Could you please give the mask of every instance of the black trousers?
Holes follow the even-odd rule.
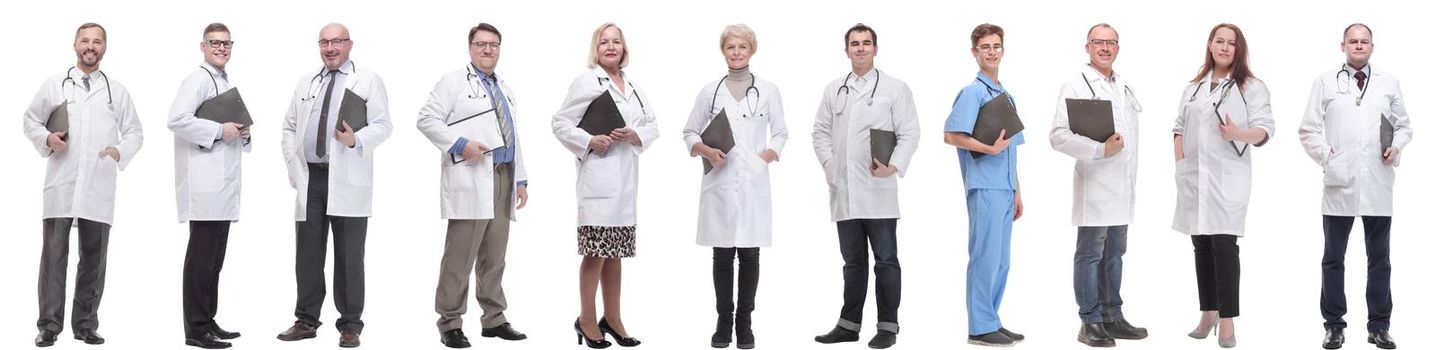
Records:
[[[294,314],[298,320],[316,327],[322,324],[319,320],[322,304],[326,296],[324,272],[328,231],[332,227],[334,239],[334,257],[333,282],[335,307],[341,315],[335,326],[340,330],[350,330],[361,332],[364,325],[361,319],[365,300],[364,253],[367,228],[367,217],[343,217],[327,215],[328,171],[327,167],[309,164],[310,175],[307,197],[306,221],[296,222],[296,276],[297,296]]]
[[[717,312],[721,315],[731,315],[735,313],[734,297],[734,259],[736,254],[738,262],[738,291],[736,311],[739,314],[750,314],[755,308],[755,301],[756,291],[759,279],[759,248],[727,248],[713,247],[713,277]]]
[[[196,338],[213,331],[216,326],[214,319],[217,311],[218,281],[225,257],[228,237],[231,221],[189,221],[190,232],[183,270],[183,285],[182,289],[184,328],[186,338]]]
[[[1194,251],[1200,310],[1205,311],[1218,311],[1220,318],[1239,317],[1239,295],[1240,271],[1239,248],[1237,244],[1237,235],[1217,234],[1215,235],[1191,235]]]
[[[876,261],[872,268],[877,278],[876,285],[878,316],[878,329],[896,333],[898,325],[898,309],[901,297],[901,267],[897,256],[896,219],[851,219],[837,222],[838,236],[841,253],[844,260],[843,270],[844,284],[844,303],[840,313],[839,325],[850,330],[859,331],[867,292],[869,246]]]
[[[1367,261],[1367,276],[1366,297],[1368,313],[1367,331],[1388,330],[1393,306],[1391,288],[1390,239],[1391,216],[1363,216],[1362,221],[1364,226]],[[1344,284],[1345,271],[1344,260],[1350,233],[1355,221],[1354,217],[1323,215],[1323,224],[1325,235],[1325,249],[1322,261],[1321,313],[1325,320],[1324,326],[1330,328],[1345,328],[1347,324],[1343,318],[1347,311]]]
[[[107,250],[110,225],[85,219],[65,218],[48,218],[43,220],[43,238],[38,283],[39,315],[36,325],[38,329],[59,332],[63,329],[69,245],[72,223],[78,220],[80,259],[76,276],[76,288],[73,299],[72,326],[74,331],[98,329],[97,312],[104,290],[107,261]]]

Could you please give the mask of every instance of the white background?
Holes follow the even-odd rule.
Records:
[[[1337,43],[1346,24],[1365,21],[1375,32],[1374,66],[1402,78],[1417,134],[1399,171],[1392,242],[1395,306],[1392,331],[1406,350],[1436,347],[1418,331],[1432,327],[1429,272],[1433,239],[1420,219],[1432,208],[1419,200],[1431,194],[1433,169],[1425,130],[1433,93],[1429,28],[1413,2],[1235,2],[993,2],[989,4],[838,2],[817,6],[768,1],[668,2],[267,2],[136,4],[116,2],[24,2],[7,4],[0,18],[5,53],[0,69],[0,110],[11,117],[0,125],[0,163],[4,165],[0,245],[0,348],[29,348],[34,329],[43,163],[20,131],[22,113],[42,81],[73,66],[72,33],[81,22],[95,21],[109,28],[109,50],[101,68],[131,91],[147,133],[144,147],[121,177],[100,330],[112,348],[182,348],[180,281],[188,227],[175,222],[172,142],[165,115],[181,80],[203,61],[197,46],[204,25],[217,21],[230,25],[236,45],[228,70],[255,113],[254,152],[245,157],[243,220],[233,226],[221,285],[219,323],[245,335],[235,343],[242,348],[329,348],[336,344],[332,303],[327,300],[319,339],[283,344],[272,337],[293,322],[293,201],[279,149],[279,127],[295,81],[321,66],[315,43],[320,26],[333,21],[347,24],[354,40],[353,61],[385,79],[396,131],[377,151],[376,199],[368,237],[365,349],[439,348],[432,302],[445,225],[438,215],[436,150],[414,127],[417,111],[440,76],[467,64],[466,30],[481,20],[495,24],[506,35],[498,72],[509,80],[518,103],[518,131],[526,149],[531,201],[514,227],[507,261],[508,318],[531,339],[510,344],[477,337],[478,307],[471,304],[469,333],[478,347],[548,349],[574,346],[569,322],[577,313],[573,161],[551,135],[549,123],[573,77],[584,73],[590,34],[598,24],[613,20],[625,30],[633,58],[627,72],[657,114],[662,135],[642,158],[638,257],[625,260],[625,322],[648,349],[706,349],[713,322],[709,248],[693,245],[700,161],[688,157],[679,133],[699,88],[726,73],[716,41],[724,24],[747,23],[757,31],[760,46],[752,62],[753,72],[781,87],[791,135],[785,154],[773,168],[776,237],[764,256],[755,323],[758,344],[767,349],[862,348],[862,343],[821,346],[810,338],[832,328],[841,302],[840,258],[820,168],[811,150],[811,124],[824,85],[850,71],[838,39],[852,23],[866,22],[879,32],[878,69],[907,82],[915,94],[924,134],[912,167],[901,183],[904,218],[898,223],[905,290],[900,316],[902,348],[965,347],[964,275],[967,225],[958,166],[952,148],[941,143],[941,128],[955,93],[972,80],[976,67],[968,50],[970,29],[983,21],[1002,25],[1008,35],[1001,79],[1015,96],[1029,130],[1019,166],[1028,213],[1015,226],[1011,275],[1002,314],[1006,327],[1029,335],[1023,348],[1084,348],[1073,340],[1079,324],[1070,286],[1075,229],[1070,226],[1071,158],[1051,150],[1046,139],[1057,91],[1088,60],[1082,48],[1089,26],[1108,21],[1120,31],[1122,47],[1116,70],[1133,82],[1143,107],[1137,221],[1131,226],[1125,274],[1126,316],[1152,332],[1147,340],[1118,342],[1123,349],[1215,348],[1214,339],[1199,341],[1185,337],[1198,319],[1190,240],[1168,228],[1174,208],[1170,132],[1184,85],[1199,69],[1209,28],[1220,22],[1237,23],[1248,35],[1253,71],[1270,86],[1277,130],[1270,145],[1255,150],[1254,188],[1243,251],[1242,317],[1237,320],[1239,345],[1257,349],[1316,347],[1323,333],[1318,308],[1321,251],[1320,170],[1301,150],[1295,134],[1313,79],[1344,61]],[[1359,223],[1348,253],[1349,348],[1364,348],[1363,246]],[[875,302],[868,302],[862,342],[874,334]],[[56,348],[86,348],[66,332]]]

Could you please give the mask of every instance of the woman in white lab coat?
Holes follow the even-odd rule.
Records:
[[[728,25],[720,36],[720,50],[728,66],[728,74],[718,81],[705,85],[699,92],[682,136],[691,156],[699,156],[714,167],[702,175],[696,244],[713,247],[713,272],[718,321],[710,342],[713,347],[727,347],[735,330],[734,281],[734,255],[739,259],[738,293],[736,312],[737,348],[746,349],[754,347],[751,320],[759,274],[759,248],[771,245],[772,217],[771,188],[768,165],[777,159],[788,137],[779,91],[772,83],[757,79],[749,69],[749,60],[757,49],[757,40],[752,30],[744,24]],[[703,143],[702,134],[716,118],[725,118],[731,127],[733,147],[727,152]]]
[[[1219,324],[1219,346],[1235,347],[1233,318],[1239,315],[1239,288],[1240,266],[1236,238],[1243,236],[1251,185],[1251,146],[1263,146],[1272,135],[1273,123],[1268,91],[1264,83],[1253,76],[1247,62],[1247,43],[1240,29],[1234,25],[1223,23],[1211,29],[1204,65],[1182,95],[1181,106],[1173,131],[1176,166],[1177,203],[1173,223],[1174,230],[1190,235],[1193,242],[1200,302],[1202,313],[1198,326],[1189,336],[1200,339],[1212,333],[1214,326]]]
[[[658,136],[655,118],[642,93],[622,70],[628,63],[628,51],[621,29],[610,22],[597,27],[592,37],[589,65],[593,70],[579,75],[573,82],[563,104],[553,118],[553,131],[557,139],[574,154],[577,171],[578,221],[578,251],[583,258],[580,268],[580,288],[582,311],[575,323],[575,330],[581,342],[586,342],[589,347],[600,348],[610,346],[603,334],[610,333],[621,346],[636,346],[639,340],[629,337],[621,319],[620,308],[621,258],[634,256],[635,251],[638,157]],[[604,93],[610,94],[625,123],[625,127],[616,129],[605,135],[590,135],[578,126],[589,104]],[[603,287],[604,317],[598,320],[594,298],[600,283]]]

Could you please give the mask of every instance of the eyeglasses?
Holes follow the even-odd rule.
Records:
[[[234,41],[224,40],[208,40],[208,45],[212,48],[221,48],[219,47],[228,48],[232,48],[234,44]]]
[[[1090,45],[1100,47],[1117,47],[1119,43],[1118,40],[1091,39],[1089,42]]]
[[[1003,44],[985,44],[980,46],[976,47],[979,51],[986,51],[999,52],[1003,51]]]
[[[350,43],[352,39],[346,38],[338,38],[336,39],[324,39],[318,40],[318,46],[323,47],[334,45],[336,46]]]
[[[486,48],[496,50],[500,48],[500,42],[472,42],[471,45],[476,48],[482,49]]]

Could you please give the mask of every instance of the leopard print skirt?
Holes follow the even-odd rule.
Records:
[[[578,254],[586,256],[605,258],[626,258],[635,256],[636,226],[619,226],[615,227],[605,226],[579,226],[577,230]]]

